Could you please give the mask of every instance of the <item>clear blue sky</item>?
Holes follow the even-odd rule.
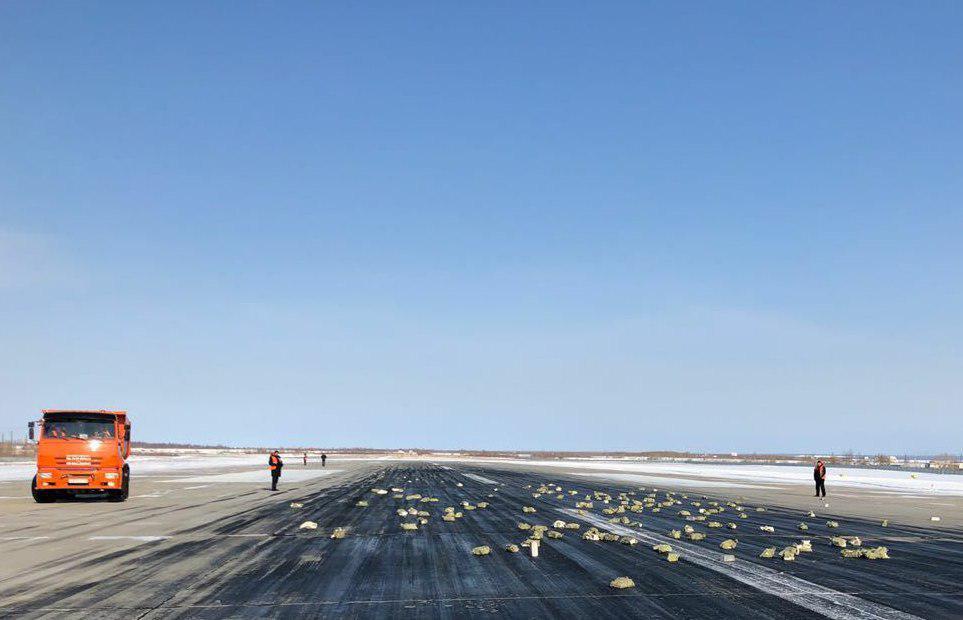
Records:
[[[554,2],[418,3],[95,3],[6,1],[0,9],[0,428],[18,430],[43,407],[129,408],[140,439],[223,443],[511,449],[667,449],[930,452],[963,450],[963,4],[958,2],[738,3]]]

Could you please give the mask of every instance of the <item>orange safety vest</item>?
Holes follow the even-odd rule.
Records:
[[[269,468],[271,471],[275,471],[277,469],[278,461],[279,460],[277,456],[272,454],[270,457],[269,462]]]

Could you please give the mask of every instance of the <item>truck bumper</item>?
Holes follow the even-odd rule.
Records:
[[[36,486],[37,490],[68,490],[85,491],[121,489],[122,473],[116,470],[96,470],[70,471],[51,469],[37,471]]]

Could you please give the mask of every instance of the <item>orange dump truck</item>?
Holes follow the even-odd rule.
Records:
[[[52,501],[65,494],[82,494],[105,493],[110,501],[125,501],[129,493],[129,468],[126,461],[130,453],[130,436],[131,424],[126,411],[114,411],[44,410],[40,422],[28,422],[28,437],[37,441],[37,473],[32,482],[32,493],[35,501],[42,503]]]

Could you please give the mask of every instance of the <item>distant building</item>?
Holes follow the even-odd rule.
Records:
[[[963,462],[959,462],[951,459],[935,459],[928,462],[927,467],[934,469],[963,469]]]

